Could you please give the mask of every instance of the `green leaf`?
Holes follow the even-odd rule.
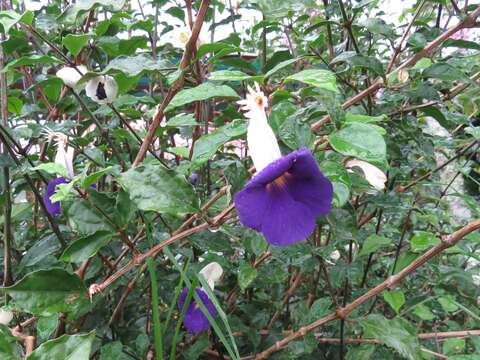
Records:
[[[396,36],[396,34],[393,26],[388,24],[383,20],[378,18],[372,17],[366,18],[362,25],[368,29],[371,33],[382,35],[390,39],[394,39]]]
[[[0,324],[0,358],[3,360],[18,360],[22,358],[22,350],[21,346],[16,342],[21,340],[15,337],[11,335],[11,331],[6,325]]]
[[[416,231],[415,234],[410,241],[411,251],[416,252],[422,252],[426,250],[431,247],[440,243],[440,241],[434,234],[430,232],[420,231]]]
[[[345,51],[340,54],[332,60],[332,64],[344,62],[348,63],[351,67],[356,68],[361,68],[365,69],[370,70],[376,74],[382,76],[386,73],[381,62],[377,59],[375,57],[369,56],[358,55],[355,51]]]
[[[75,241],[68,246],[63,253],[60,260],[67,262],[80,263],[97,254],[98,251],[104,246],[108,244],[115,234],[107,231],[99,231],[93,234],[83,237]]]
[[[473,136],[476,140],[480,140],[480,127],[466,127],[464,131],[469,134]]]
[[[409,324],[404,320],[400,318],[396,318],[391,320],[387,319],[381,315],[376,314],[372,314],[359,321],[364,331],[364,338],[375,338],[381,340],[385,345],[394,349],[401,355],[410,360],[417,360],[421,359],[420,353],[421,353],[419,344],[416,335]]]
[[[300,57],[300,58],[289,59],[281,62],[276,65],[266,73],[265,72],[264,78],[266,79],[270,77],[278,72],[283,69],[303,58]]]
[[[100,7],[113,11],[118,11],[122,9],[125,4],[125,0],[101,0],[103,1],[95,0],[81,0],[83,1],[78,1],[74,4],[68,6],[62,14],[58,18],[59,21],[71,24],[75,22],[78,16],[95,8]]]
[[[134,77],[139,75],[146,71],[158,71],[168,66],[167,62],[163,60],[157,60],[153,59],[150,55],[144,53],[133,56],[120,56],[110,61],[105,69],[102,73],[111,73],[117,71],[119,71],[130,77]]]
[[[371,116],[360,114],[355,114],[348,112],[346,113],[345,114],[345,125],[349,125],[353,123],[373,123],[387,121],[388,119],[387,115]]]
[[[307,69],[294,74],[289,76],[285,78],[285,82],[294,80],[302,82],[306,84],[324,89],[328,91],[334,92],[338,92],[335,75],[331,71],[320,69]]]
[[[405,297],[403,292],[399,290],[397,291],[384,291],[383,294],[384,300],[391,306],[394,311],[398,314],[400,309],[405,303]]]
[[[413,311],[414,314],[423,320],[427,321],[431,321],[435,319],[436,317],[431,311],[429,307],[428,307],[423,303],[416,306],[415,307]]]
[[[29,312],[36,315],[49,314],[60,312],[69,312],[81,305],[81,302],[86,300],[87,296],[87,290],[83,282],[77,275],[71,274],[62,269],[51,269],[47,270],[39,270],[28,274],[12,286],[0,289],[9,295],[17,306],[24,311]]]
[[[51,162],[47,163],[43,163],[33,168],[30,168],[30,171],[44,171],[50,174],[55,174],[68,178],[68,173],[66,169],[63,165]]]
[[[211,73],[208,77],[209,81],[243,81],[248,80],[261,82],[263,80],[263,76],[251,76],[241,71],[235,70],[220,70]]]
[[[43,65],[52,64],[58,64],[62,62],[54,57],[46,55],[32,55],[30,56],[24,56],[17,59],[8,63],[0,72],[1,73],[5,73],[15,68],[23,66]]]
[[[347,156],[352,156],[366,161],[378,166],[385,168],[387,164],[386,153],[386,144],[383,137],[375,126],[367,124],[357,123],[353,123],[329,135],[329,139],[330,143],[335,150],[340,153]]]
[[[16,97],[8,97],[8,111],[17,115],[20,115],[24,104],[23,102],[20,98]]]
[[[469,80],[467,76],[463,72],[447,63],[435,63],[423,71],[422,75],[426,78],[433,78],[448,81]]]
[[[196,142],[193,150],[192,161],[197,166],[202,164],[209,160],[222,145],[229,141],[237,139],[243,136],[246,132],[247,127],[246,122],[240,120],[236,120],[215,130],[214,131],[199,138]]]
[[[457,311],[459,307],[456,304],[454,297],[451,295],[448,295],[438,298],[438,301],[442,307],[444,311],[449,312],[453,312]]]
[[[35,242],[32,247],[30,247],[22,259],[20,263],[20,267],[33,266],[50,256],[51,256],[60,249],[60,245],[58,240],[55,235],[51,234]]]
[[[252,267],[249,263],[245,263],[241,265],[240,264],[238,275],[238,283],[242,291],[243,291],[254,281],[258,274],[258,273],[257,269]]]
[[[92,345],[95,338],[95,332],[93,331],[87,334],[69,335],[62,335],[61,337],[47,341],[41,345],[27,357],[27,360],[88,360],[92,349]]]
[[[181,113],[171,118],[165,123],[165,127],[168,128],[184,127],[191,126],[197,126],[198,124],[193,113]]]
[[[383,236],[380,236],[376,234],[372,234],[366,239],[359,254],[359,256],[364,256],[374,252],[381,248],[386,247],[392,244],[391,240]]]
[[[455,354],[460,354],[464,352],[465,350],[466,343],[465,339],[459,338],[451,338],[453,339],[448,339],[443,343],[442,348],[442,354],[448,355],[451,356]]]
[[[191,185],[187,182],[185,178],[174,171],[160,166],[150,164],[139,166],[129,170],[121,175],[121,182],[126,191],[129,192],[130,197],[140,210],[147,211],[153,211],[175,215],[182,215],[198,211],[198,199]]]
[[[184,105],[194,102],[201,101],[213,98],[221,98],[223,99],[236,100],[241,98],[238,95],[233,89],[228,86],[224,85],[217,85],[213,83],[209,82],[205,82],[198,86],[193,88],[185,89],[181,90],[172,100],[168,106],[166,110],[167,112]]]
[[[442,43],[442,47],[455,47],[469,49],[476,50],[480,50],[480,45],[478,42],[465,40],[461,39],[451,39],[451,38]]]
[[[347,171],[342,165],[336,162],[332,161],[325,161],[320,164],[320,168],[323,174],[332,182],[334,193],[334,206],[339,208],[346,204],[348,200],[350,195],[351,185],[350,179]]]
[[[74,34],[69,34],[62,39],[62,43],[73,56],[77,56],[81,51],[83,47],[85,47],[88,43],[88,42],[92,37],[91,35],[85,34],[76,35]]]
[[[29,25],[31,25],[33,20],[34,16],[33,12],[27,11],[22,14],[20,14],[12,10],[7,10],[3,11],[0,11],[0,24],[2,28],[2,32],[7,35],[13,26],[19,22]]]
[[[110,166],[106,168],[90,174],[84,177],[81,181],[81,186],[85,189],[89,188],[91,186],[97,182],[103,176],[113,172],[114,171],[114,167]]]
[[[77,199],[67,210],[67,214],[69,225],[71,226],[72,230],[84,235],[93,234],[99,231],[112,231],[114,230],[111,224],[107,223],[103,215],[99,211],[83,200]]]

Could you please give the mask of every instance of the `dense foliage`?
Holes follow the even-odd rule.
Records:
[[[0,16],[2,42],[0,156],[3,287],[0,314],[0,358],[37,360],[250,358],[305,359],[479,359],[480,349],[479,273],[480,219],[479,193],[480,39],[477,29],[480,7],[476,1],[425,0],[398,2],[395,17],[387,16],[388,2],[379,0],[210,0],[107,0],[45,1],[33,11],[22,1],[3,1]],[[233,200],[254,172],[247,142],[247,120],[237,104],[257,82],[268,98],[268,120],[284,155],[306,147],[333,186],[333,208],[324,216],[317,217],[314,233],[305,240],[288,246],[270,245],[261,233],[241,225]],[[188,324],[189,317],[205,315],[208,329],[192,333],[188,330],[205,324]],[[224,269],[221,273],[199,272],[214,261]],[[192,299],[198,306],[187,311],[182,305]],[[209,286],[209,276],[215,276],[215,287]],[[271,210],[280,217],[285,208]]]

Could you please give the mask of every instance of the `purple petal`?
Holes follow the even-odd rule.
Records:
[[[202,311],[193,298],[188,305],[183,322],[186,329],[192,333],[196,333],[200,332],[209,328],[210,324],[207,318]],[[217,312],[213,304],[209,298],[206,292],[199,288],[196,288],[195,290],[200,299],[207,309],[209,313],[212,317],[217,317]],[[183,311],[183,307],[189,290],[185,287],[180,295],[178,302],[179,312]]]
[[[333,187],[329,180],[321,173],[315,160],[310,152],[306,148],[302,148],[289,154],[270,164],[264,169],[253,177],[243,190],[235,194],[235,205],[242,224],[263,233],[269,243],[276,245],[288,245],[306,239],[314,230],[316,217],[328,213],[331,208],[333,193]]]
[[[311,211],[308,206],[294,199],[288,191],[280,186],[272,185],[267,191],[269,194],[269,206],[263,219],[261,231],[270,244],[280,246],[286,246],[306,239],[313,231],[315,227],[315,216]]]
[[[57,185],[67,183],[67,180],[63,177],[58,177],[53,179],[48,182],[46,191],[43,197],[43,200],[47,210],[49,214],[54,215],[60,215],[61,213],[61,205],[59,201],[51,203],[53,202],[49,198],[55,193]]]

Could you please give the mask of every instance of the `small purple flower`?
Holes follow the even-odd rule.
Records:
[[[57,185],[69,183],[68,182],[64,177],[58,177],[49,181],[47,187],[46,192],[43,197],[43,200],[47,210],[49,214],[54,215],[60,215],[61,213],[61,205],[59,201],[51,203],[53,202],[49,199],[55,193]]]
[[[191,174],[189,178],[189,182],[193,185],[195,185],[197,182],[199,178],[199,177],[198,173],[195,173],[195,172]]]
[[[202,311],[193,298],[188,305],[183,322],[186,329],[193,333],[198,333],[209,328],[210,324],[207,318]],[[195,290],[200,299],[207,309],[209,313],[212,317],[217,317],[217,312],[213,304],[209,298],[206,292],[200,288],[196,288]],[[179,311],[182,311],[189,290],[185,287],[179,297],[178,303]]]
[[[262,233],[270,244],[284,246],[305,240],[314,230],[316,217],[328,213],[331,208],[333,195],[333,187],[330,181],[321,173],[317,164],[310,151],[304,147],[272,162],[252,178],[241,191],[236,194],[234,202],[242,224]]]

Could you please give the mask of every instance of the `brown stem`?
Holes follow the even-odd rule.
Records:
[[[446,40],[461,29],[473,26],[476,20],[480,15],[480,7],[479,7],[457,24],[446,31],[424,47],[423,49],[408,59],[400,66],[396,70],[404,69],[413,66],[421,59],[428,56],[430,54],[436,49]],[[374,93],[385,85],[385,81],[381,78],[378,78],[366,89],[346,101],[341,107],[345,110],[370,95]],[[311,126],[312,131],[318,131],[322,126],[330,121],[330,116],[326,115]]]
[[[340,318],[348,314],[368,300],[372,299],[385,290],[393,287],[410,274],[423,265],[432,258],[443,252],[444,250],[453,246],[457,243],[464,237],[474,231],[480,229],[480,219],[468,224],[459,230],[443,238],[440,244],[435,246],[416,259],[402,270],[396,274],[391,276],[387,279],[350,303],[346,306],[341,308],[334,312],[308,325],[302,327],[298,330],[279,341],[274,345],[262,352],[256,355],[255,360],[263,359],[280,350],[292,341],[303,336],[317,328],[329,322]]]
[[[185,75],[185,71],[189,65],[193,54],[196,47],[196,43],[206,14],[211,0],[202,0],[194,25],[192,29],[192,33],[186,45],[184,53],[180,63],[179,69],[181,73],[179,77],[171,87],[167,93],[166,96],[161,104],[158,108],[155,114],[151,124],[133,163],[133,166],[136,166],[142,161],[145,156],[147,151],[155,136],[155,132],[164,116],[165,110],[173,98],[181,88],[184,82]]]

